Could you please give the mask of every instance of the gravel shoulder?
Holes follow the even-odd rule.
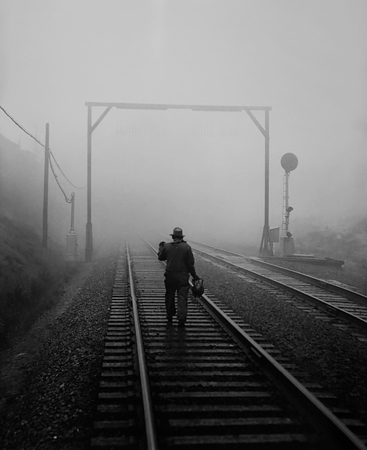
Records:
[[[69,282],[57,306],[41,317],[26,336],[1,355],[0,388],[0,446],[1,450],[12,449],[85,449],[91,432],[91,420],[103,352],[103,339],[108,321],[110,297],[113,284],[116,258],[112,255],[104,259],[83,266],[77,276]]]

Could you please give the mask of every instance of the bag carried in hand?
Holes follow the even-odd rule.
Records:
[[[204,284],[203,279],[199,278],[199,279],[193,281],[192,293],[195,297],[199,297],[203,295],[204,293]]]

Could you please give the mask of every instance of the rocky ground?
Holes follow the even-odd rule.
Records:
[[[87,449],[91,433],[92,417],[99,380],[98,376],[102,360],[103,340],[108,319],[110,296],[113,283],[116,257],[113,255],[83,266],[82,270],[68,285],[56,308],[43,316],[27,335],[1,356],[0,389],[0,449],[39,450],[53,449],[74,450]],[[367,359],[367,344],[360,341],[352,334],[345,332],[326,322],[316,319],[290,303],[286,303],[251,283],[246,282],[229,269],[224,277],[221,269],[197,258],[197,271],[204,279],[207,288],[219,298],[223,299],[253,327],[269,339],[302,369],[310,373],[314,379],[338,395],[341,404],[349,408],[360,418],[367,422],[367,383],[366,379]]]
[[[21,450],[44,449],[83,449],[89,440],[91,429],[91,421],[103,351],[103,342],[109,311],[109,304],[115,269],[115,258],[112,256],[94,263],[84,265],[79,274],[68,285],[56,308],[42,316],[29,333],[1,356],[0,389],[0,448]]]
[[[269,296],[266,292],[254,284],[241,282],[234,270],[228,270],[224,282],[221,276],[221,269],[201,261],[197,258],[197,271],[204,279],[206,287],[218,297],[222,299],[251,326],[271,341],[284,355],[288,357],[303,371],[310,374],[313,380],[337,395],[341,406],[345,407],[354,412],[355,416],[367,424],[367,342],[359,339],[360,330],[354,329],[355,333],[343,330],[334,324],[321,320],[297,307],[297,303],[288,303],[274,295]],[[298,265],[297,270],[320,278],[333,280],[340,277],[338,270],[327,267],[314,267],[306,265]],[[298,306],[303,306],[301,301]]]

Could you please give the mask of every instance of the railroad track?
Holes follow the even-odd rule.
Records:
[[[367,297],[361,294],[314,277],[310,276],[263,261],[259,258],[249,257],[213,247],[203,244],[195,243],[191,246],[200,256],[208,257],[221,263],[229,266],[263,282],[270,284],[282,289],[327,312],[334,317],[341,318],[356,326],[365,333],[367,332]],[[361,336],[361,340],[366,339]]]
[[[367,449],[355,433],[361,431],[360,424],[353,423],[355,430],[347,427],[303,385],[298,381],[250,336],[244,323],[209,293],[198,299],[190,298],[188,322],[184,328],[167,324],[164,301],[163,264],[157,260],[156,254],[143,242],[134,243],[126,255],[121,255],[117,265],[116,280],[112,295],[111,316],[106,337],[106,349],[102,372],[92,448],[171,449],[344,449]],[[318,391],[318,398],[323,397],[323,391]]]

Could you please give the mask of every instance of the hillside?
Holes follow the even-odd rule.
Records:
[[[32,152],[20,149],[19,145],[12,142],[0,134],[0,214],[18,222],[22,222],[34,229],[37,234],[41,235],[42,231],[43,198],[44,182],[44,157],[42,152],[38,155]],[[70,207],[65,201],[63,195],[57,186],[50,170],[49,179],[49,235],[51,240],[60,245],[65,243],[65,236],[70,226]]]
[[[77,269],[65,262],[63,256],[64,247],[63,242],[67,230],[67,226],[63,211],[62,200],[56,196],[57,192],[50,192],[50,199],[56,212],[50,221],[50,237],[48,251],[42,247],[43,176],[43,162],[33,153],[21,150],[17,145],[0,135],[0,346],[4,346],[7,341],[29,327],[35,319],[55,302],[55,294],[61,289],[67,278]]]
[[[1,216],[0,222],[0,347],[4,347],[14,337],[26,331],[38,317],[42,313],[54,305],[60,292],[62,292],[65,282],[78,270],[77,266],[68,264],[64,259],[62,253],[56,249],[47,250],[42,247],[42,243],[39,237],[32,229],[11,219]]]

